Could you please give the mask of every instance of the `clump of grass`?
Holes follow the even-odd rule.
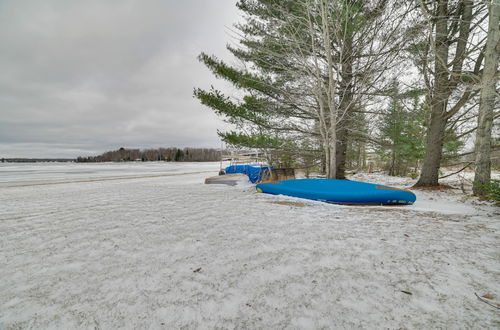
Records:
[[[480,190],[484,192],[484,199],[486,199],[495,202],[496,206],[500,206],[500,180],[498,180],[492,179],[489,184],[482,186]]]

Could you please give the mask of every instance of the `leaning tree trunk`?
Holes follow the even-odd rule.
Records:
[[[496,74],[499,62],[500,48],[500,33],[499,29],[500,9],[500,0],[492,0],[490,5],[489,14],[489,21],[488,36],[485,53],[485,62],[483,71],[478,122],[478,127],[476,132],[475,153],[475,174],[473,186],[473,192],[477,195],[484,195],[485,191],[484,187],[490,182],[491,177],[491,161],[490,157],[491,149],[491,135],[493,120],[493,113],[496,97]]]
[[[448,16],[447,1],[441,1],[438,6],[437,14],[435,18],[436,29],[435,46],[435,66],[434,68],[435,82],[431,95],[431,116],[427,132],[426,151],[422,168],[421,174],[416,186],[438,186],[438,176],[442,154],[442,150],[447,119],[446,118],[447,103],[449,95],[449,82],[447,65],[449,52],[448,27]]]

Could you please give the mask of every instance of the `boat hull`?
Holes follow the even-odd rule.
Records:
[[[415,194],[408,190],[396,188],[375,184],[356,181],[329,179],[297,179],[295,180],[286,180],[269,183],[263,183],[256,186],[258,192],[260,192],[277,195],[285,195],[295,197],[341,204],[385,205],[412,205],[416,200]]]

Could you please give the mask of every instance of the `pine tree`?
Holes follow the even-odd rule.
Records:
[[[209,90],[195,89],[194,94],[201,103],[210,107],[236,127],[235,131],[218,133],[224,141],[236,145],[295,152],[305,145],[312,146],[312,155],[321,152],[324,160],[327,177],[344,177],[346,150],[355,106],[362,107],[366,97],[382,86],[382,75],[397,58],[403,36],[401,23],[405,14],[405,8],[400,2],[383,0],[366,2],[347,0],[332,1],[320,0],[271,1],[263,0],[241,0],[237,5],[246,15],[246,22],[237,26],[241,36],[241,48],[228,47],[235,57],[245,63],[245,68],[239,69],[229,66],[216,58],[202,53],[199,58],[217,77],[229,81],[244,94],[239,100],[235,100],[214,89]]]
[[[184,153],[181,149],[177,149],[176,153],[175,154],[174,160],[177,161],[183,161],[184,159]]]
[[[400,176],[407,175],[411,167],[418,167],[418,162],[423,158],[424,146],[423,134],[425,130],[425,120],[427,112],[424,106],[420,104],[418,96],[414,96],[411,108],[405,107],[403,102],[407,95],[400,93],[397,83],[394,80],[389,105],[381,119],[380,134],[379,138],[384,144],[378,148],[378,152],[384,159],[388,160],[388,174],[394,176]]]

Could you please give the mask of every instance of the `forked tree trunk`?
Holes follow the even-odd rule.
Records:
[[[497,80],[496,75],[499,61],[500,49],[500,33],[499,29],[500,9],[500,0],[492,0],[490,4],[488,36],[485,54],[485,62],[483,71],[478,122],[478,127],[476,133],[475,154],[475,174],[473,188],[474,195],[485,195],[485,185],[489,184],[491,177],[491,161],[490,157],[491,149],[491,135],[493,120],[493,110],[495,105],[496,95],[496,90],[495,85]]]
[[[448,98],[450,94],[449,87],[448,69],[447,67],[449,51],[448,28],[448,21],[449,17],[447,1],[441,1],[438,5],[435,21],[436,26],[434,70],[435,80],[431,101],[431,116],[427,132],[426,151],[422,168],[421,174],[416,186],[438,186],[438,175],[442,156],[442,152],[446,123],[446,114]]]

